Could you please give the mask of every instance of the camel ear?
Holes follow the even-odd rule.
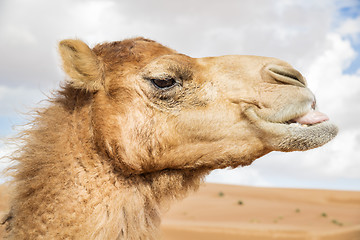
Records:
[[[103,63],[99,60],[95,54],[85,43],[80,40],[64,40],[59,43],[59,51],[62,59],[63,65],[64,70],[70,78],[69,82],[74,88],[81,89],[85,89],[89,91],[96,91],[104,88],[103,81],[104,83],[104,72]]]

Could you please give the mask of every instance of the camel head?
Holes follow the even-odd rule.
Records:
[[[337,133],[337,127],[331,123],[326,115],[318,111],[314,94],[308,89],[306,79],[288,63],[274,58],[236,55],[216,57],[194,58],[178,53],[153,41],[141,38],[100,44],[91,49],[80,40],[63,40],[59,47],[64,69],[69,77],[66,88],[89,93],[91,97],[89,115],[91,119],[92,138],[99,153],[112,161],[116,169],[129,174],[141,174],[170,169],[177,170],[204,168],[209,170],[249,164],[257,158],[273,151],[303,151],[319,147],[334,138]]]

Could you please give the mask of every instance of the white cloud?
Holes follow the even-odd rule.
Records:
[[[359,42],[360,40],[359,36],[360,30],[360,16],[356,17],[358,18],[351,18],[347,19],[341,24],[337,30],[341,35],[346,36],[350,36],[355,42]]]
[[[307,74],[309,79],[310,78],[314,80],[310,84],[313,82],[320,83],[332,84],[336,81],[339,81],[338,77],[342,76],[343,70],[347,68],[355,58],[356,54],[355,50],[353,49],[349,40],[344,39],[340,34],[336,33],[328,33],[323,43],[325,47],[322,53],[317,56],[311,63],[311,66]]]
[[[317,97],[321,109],[334,115],[337,120],[341,120],[345,117],[343,113],[344,111],[353,110],[350,106],[356,107],[354,102],[348,102],[349,95],[350,96],[358,95],[360,88],[360,76],[355,74],[351,75],[343,74],[343,72],[351,63],[354,59],[356,55],[355,51],[348,40],[344,39],[338,33],[328,33],[324,44],[326,47],[323,52],[312,61],[310,67],[305,72],[305,76],[307,77],[310,87]]]
[[[17,149],[13,146],[4,144],[0,142],[0,184],[4,182],[9,179],[5,176],[2,175],[4,170],[5,170],[11,165],[10,160],[7,156],[8,156]]]
[[[34,45],[37,41],[36,37],[27,29],[11,25],[7,25],[0,29],[0,34],[4,40],[5,41],[1,44],[6,44],[7,46],[12,45]]]
[[[267,186],[271,185],[259,174],[259,172],[254,169],[250,167],[243,167],[245,168],[230,169],[220,170],[216,170],[212,171],[212,173],[206,177],[206,181],[209,182],[219,183],[226,184],[242,185],[263,186]]]
[[[322,173],[327,177],[340,177],[344,178],[357,179],[360,185],[360,163],[359,159],[360,153],[360,144],[359,139],[360,133],[360,129],[354,130],[341,132],[336,140],[332,145],[330,151],[326,152],[324,150],[316,152],[313,157],[314,159],[318,159],[325,155]]]
[[[31,88],[25,87],[15,87],[13,88],[5,86],[0,85],[0,102],[3,102],[0,106],[0,116],[6,116],[8,117],[14,114],[14,110],[19,114],[28,112],[31,108],[35,107],[38,102],[44,97],[38,89]]]

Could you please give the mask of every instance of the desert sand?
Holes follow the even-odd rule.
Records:
[[[165,214],[162,224],[163,240],[220,240],[224,239],[229,240],[241,239],[248,240],[268,240],[272,239],[291,240],[301,240],[305,239],[318,240],[360,240],[360,192],[319,190],[265,188],[209,184],[204,184],[197,193],[194,193],[184,200],[172,205],[169,212]]]
[[[9,198],[8,187],[5,185],[0,185],[0,223],[1,223],[4,216],[7,212],[8,208]],[[4,232],[4,228],[1,224],[0,227],[0,239],[4,239],[2,237]]]
[[[169,211],[164,215],[162,225],[162,239],[167,240],[274,240],[360,240],[360,192],[319,190],[265,188],[211,184],[203,184],[199,191],[190,195],[185,199],[172,204]],[[6,212],[8,196],[6,186],[0,186],[0,217]],[[0,226],[0,240],[4,230]]]

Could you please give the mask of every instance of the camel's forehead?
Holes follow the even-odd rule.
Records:
[[[96,45],[92,50],[99,56],[108,64],[136,63],[138,65],[147,63],[160,56],[165,55],[172,54],[176,53],[176,51],[151,40],[142,38],[136,38],[120,41],[112,42],[100,44]]]

